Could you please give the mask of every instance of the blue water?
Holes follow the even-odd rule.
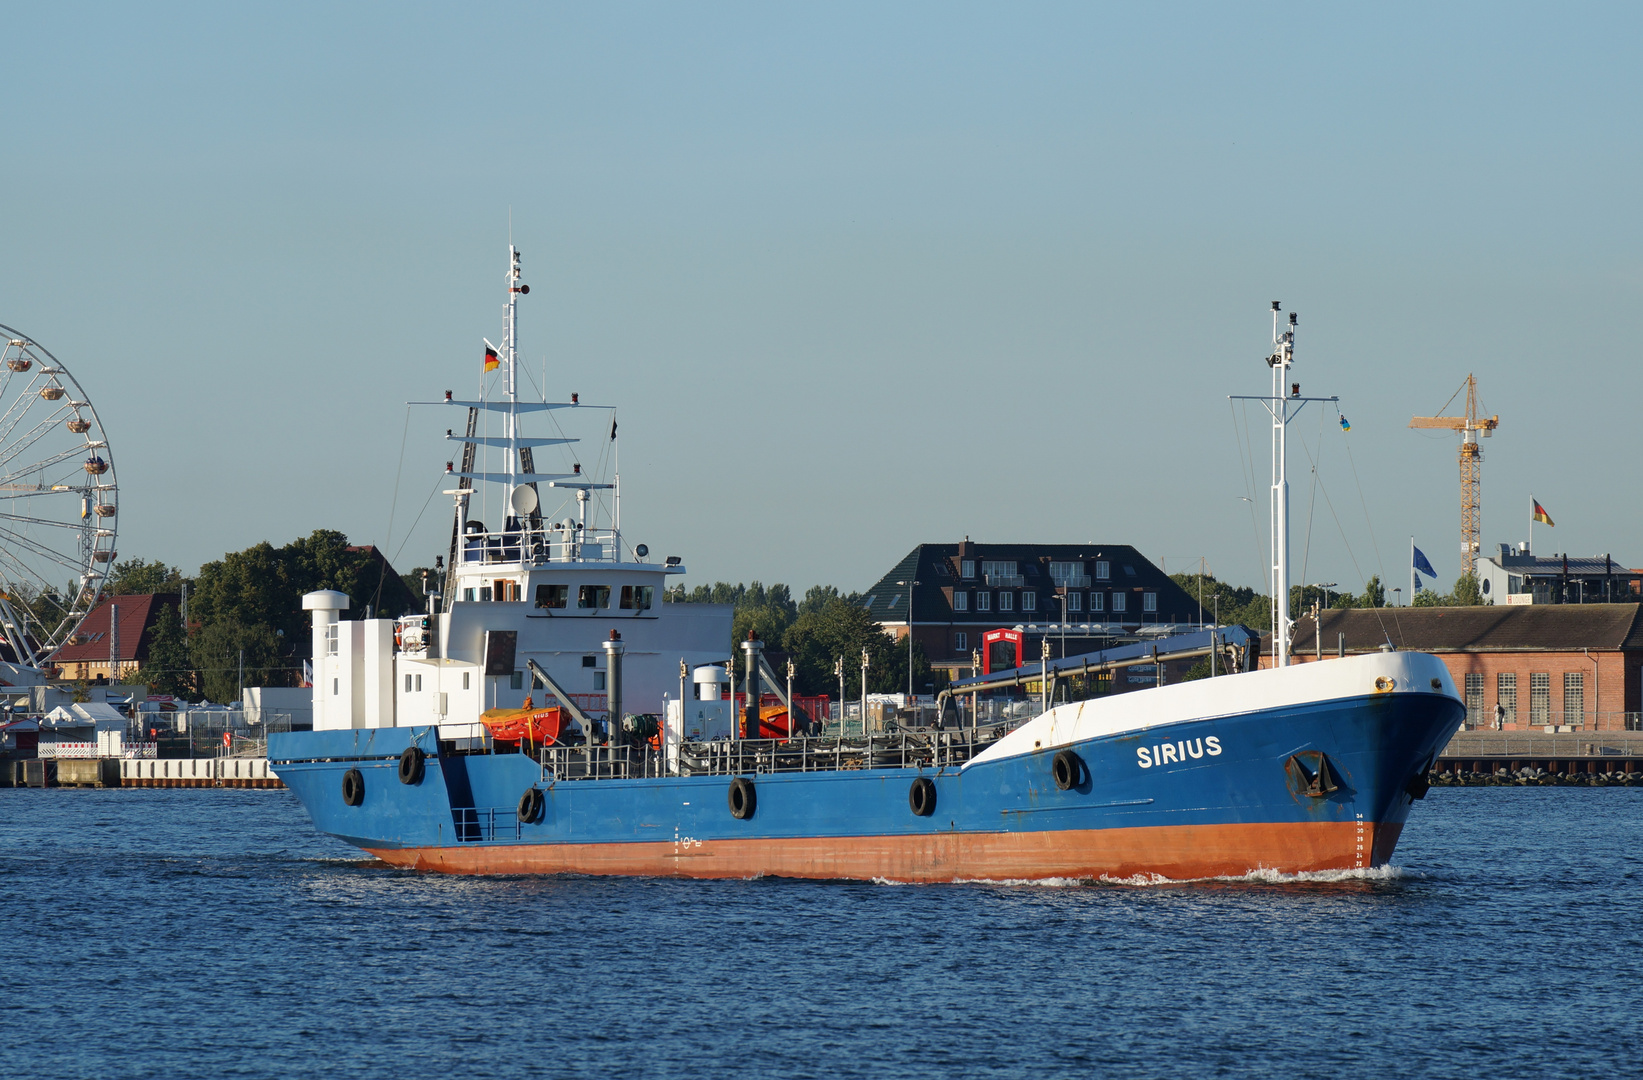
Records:
[[[1164,885],[901,886],[776,880],[458,879],[391,870],[313,832],[300,806],[285,791],[0,790],[0,889],[8,924],[0,959],[9,1074],[48,1077],[985,1076],[1586,1077],[1635,1069],[1643,1035],[1643,790],[1561,788],[1436,788],[1416,811],[1391,872],[1332,880],[1265,880]]]

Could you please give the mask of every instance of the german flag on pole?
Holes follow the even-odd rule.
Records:
[[[1550,526],[1555,526],[1555,524],[1544,509],[1539,502],[1532,499],[1533,507],[1532,520]]]
[[[494,346],[493,346],[486,340],[484,355],[484,371],[488,372],[493,371],[498,369],[500,362],[498,354]]]

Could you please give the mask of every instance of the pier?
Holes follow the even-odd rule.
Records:
[[[1643,733],[1622,731],[1555,733],[1472,730],[1458,732],[1434,762],[1429,780],[1436,785],[1563,784],[1627,785],[1643,783]]]
[[[18,759],[0,763],[0,786],[27,787],[56,787],[225,788],[284,788],[283,784],[271,769],[266,758],[218,757],[177,759],[61,758]]]

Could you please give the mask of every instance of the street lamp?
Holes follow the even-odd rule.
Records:
[[[1323,608],[1328,609],[1330,605],[1329,603],[1328,590],[1337,587],[1338,583],[1318,583],[1310,586],[1323,592]]]
[[[902,580],[895,583],[908,588],[907,598],[908,600],[907,617],[908,659],[908,701],[910,709],[916,709],[913,686],[913,637],[912,608],[913,598],[912,587],[922,584],[916,580]]]

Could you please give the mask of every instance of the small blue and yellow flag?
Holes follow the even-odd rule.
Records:
[[[1344,414],[1340,416],[1339,422],[1340,426],[1343,431],[1349,431],[1351,426]]]

